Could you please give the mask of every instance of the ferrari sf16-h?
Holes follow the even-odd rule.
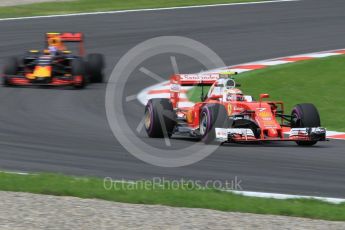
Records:
[[[267,101],[263,98],[269,98],[269,94],[260,94],[259,101],[255,101],[252,96],[244,95],[235,81],[232,76],[235,73],[226,73],[224,74],[180,74],[172,76],[170,82],[170,98],[160,98],[150,99],[145,108],[144,124],[148,136],[153,138],[170,137],[175,134],[192,136],[200,139],[206,143],[220,143],[235,142],[240,143],[255,142],[278,141],[295,141],[298,145],[311,146],[318,142],[326,140],[326,130],[321,127],[319,112],[313,104],[306,103],[296,105],[289,114],[285,114],[283,102],[277,101]],[[206,96],[202,96],[201,102],[196,103],[190,107],[179,107],[180,99],[181,86],[196,86],[211,86]]]
[[[90,54],[84,59],[84,47],[83,45],[84,37],[82,33],[45,33],[46,46],[43,51],[33,50],[28,51],[26,55],[20,58],[14,57],[8,59],[4,66],[2,80],[4,86],[13,86],[18,85],[25,86],[30,85],[73,86],[76,88],[83,88],[90,82],[103,82],[103,76],[104,60],[102,54]],[[72,54],[72,52],[66,48],[65,43],[73,43],[79,43],[79,54],[77,55]]]

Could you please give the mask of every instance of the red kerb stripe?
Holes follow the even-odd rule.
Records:
[[[286,58],[281,59],[279,60],[285,61],[289,61],[294,62],[306,60],[315,59],[312,57],[288,57]]]
[[[231,67],[231,69],[249,69],[253,70],[258,69],[262,69],[267,67],[267,65],[241,65],[237,66]]]

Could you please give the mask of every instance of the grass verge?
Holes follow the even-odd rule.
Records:
[[[27,192],[39,194],[46,194],[60,196],[73,196],[83,198],[94,198],[112,201],[143,204],[157,204],[178,207],[203,208],[224,211],[244,212],[248,213],[267,214],[281,215],[312,218],[330,220],[345,221],[345,204],[332,204],[320,201],[307,199],[298,199],[280,200],[264,198],[247,197],[226,192],[222,192],[214,189],[193,189],[190,184],[180,184],[179,189],[172,189],[170,184],[166,184],[159,186],[153,186],[142,181],[135,184],[118,182],[112,188],[109,181],[104,184],[103,180],[99,178],[73,177],[56,174],[45,174],[23,175],[4,173],[0,173],[0,190],[6,191]]]
[[[154,8],[175,7],[199,5],[217,4],[224,3],[234,3],[258,1],[265,1],[263,0],[127,0],[129,1],[121,0],[77,0],[73,1],[62,2],[58,3],[54,2],[39,3],[23,5],[3,7],[0,7],[0,18],[16,17],[31,16],[36,16],[60,14],[78,13],[91,12],[103,11],[124,10],[137,9]]]
[[[307,102],[315,104],[319,110],[323,126],[331,130],[341,131],[345,131],[345,120],[343,114],[345,114],[344,99],[345,76],[344,71],[345,55],[310,60],[294,63],[275,66],[263,69],[240,74],[236,76],[237,81],[243,86],[241,88],[245,94],[252,95],[257,98],[260,93],[269,93],[271,97],[270,100],[280,100],[285,102],[286,112],[289,114],[294,105]],[[187,93],[188,98],[192,101],[199,101],[201,89],[196,87]]]

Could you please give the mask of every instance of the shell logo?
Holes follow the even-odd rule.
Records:
[[[261,111],[263,112],[259,112],[259,116],[262,118],[269,118],[273,115],[271,113],[266,111]]]

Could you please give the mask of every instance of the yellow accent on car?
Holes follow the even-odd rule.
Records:
[[[227,71],[219,73],[219,77],[222,78],[229,78],[233,75],[236,75],[237,73],[238,72],[230,71]]]
[[[33,73],[34,77],[39,78],[47,78],[51,77],[51,67],[49,66],[36,66],[34,71]]]
[[[27,79],[33,80],[34,78],[35,80],[35,77],[33,73],[29,73],[25,75]]]
[[[266,111],[263,111],[259,113],[259,116],[263,118],[273,117],[272,116],[272,114],[271,113]]]

